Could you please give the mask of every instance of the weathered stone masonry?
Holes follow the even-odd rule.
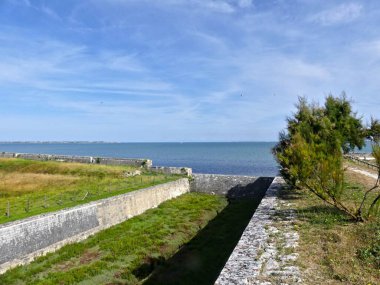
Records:
[[[190,183],[191,187],[191,191],[198,192],[202,192],[212,194],[224,195],[230,198],[255,197],[257,192],[256,191],[260,189],[267,189],[274,177],[264,177],[242,176],[230,175],[208,174],[194,174]]]
[[[190,191],[224,195],[230,198],[238,198],[255,196],[258,189],[266,189],[274,177],[260,177],[208,174],[193,174],[190,184],[188,179],[183,178],[176,181],[147,188],[52,213],[35,216],[22,220],[0,225],[0,274],[17,265],[28,263],[36,257],[55,250],[68,243],[80,241],[97,232],[124,221],[160,204],[165,201]],[[271,215],[273,204],[276,188],[284,182],[276,178],[243,234],[239,242],[215,284],[271,284],[262,279],[267,274],[278,273],[282,280],[291,278],[295,283],[300,283],[297,268],[289,267],[269,269],[268,265],[273,258],[271,254],[273,246],[267,241],[268,237],[265,227],[271,225],[268,219]],[[168,174],[186,174],[190,176],[192,172],[190,168],[152,166],[152,160],[137,159],[100,158],[52,155],[7,153],[2,152],[0,157],[17,157],[25,159],[107,164],[112,165],[130,165],[147,167],[152,171]],[[258,253],[263,249],[268,252],[259,257]]]
[[[111,165],[125,165],[140,166],[144,166],[148,168],[152,166],[152,161],[148,159],[119,158],[100,157],[82,156],[57,155],[45,154],[18,153],[6,152],[0,152],[0,157],[7,158],[19,158],[32,160],[47,161],[75,162],[80,163],[98,164]]]
[[[298,244],[298,234],[293,228],[292,223],[295,213],[291,210],[287,210],[281,209],[280,203],[286,203],[277,197],[277,193],[285,184],[284,180],[277,176],[273,181],[260,204],[243,233],[239,241],[224,267],[214,285],[237,285],[241,284],[250,285],[260,285],[281,284],[285,285],[302,284],[300,272],[298,267],[295,263],[298,255],[294,250]],[[281,251],[280,248],[287,249]]]
[[[185,177],[176,181],[154,186],[109,198],[92,202],[82,205],[52,213],[45,214],[32,217],[22,220],[0,225],[0,274],[12,267],[30,262],[35,257],[55,250],[68,243],[80,241],[97,232],[110,227],[142,213],[148,209],[156,207],[161,203],[167,200],[178,196],[190,191],[189,181]]]
[[[84,156],[55,155],[47,154],[16,153],[9,152],[0,152],[0,158],[18,158],[41,161],[48,161],[71,162],[92,164],[115,165],[128,165],[140,167],[144,167],[148,169],[153,172],[168,174],[177,174],[191,176],[192,172],[192,169],[187,167],[173,167],[153,166],[152,160],[148,159],[121,158],[100,157]]]

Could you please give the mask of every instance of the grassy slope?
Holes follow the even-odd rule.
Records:
[[[141,215],[97,234],[80,243],[65,246],[56,252],[40,258],[29,265],[13,269],[0,276],[0,284],[118,284],[139,284],[158,266],[165,263],[183,244],[187,242],[201,229],[221,211],[226,207],[227,202],[224,197],[195,193],[190,193],[161,204],[158,208],[149,210]],[[231,220],[239,223],[237,216]],[[205,248],[202,242],[196,246]],[[240,212],[235,205],[235,213]],[[223,217],[228,220],[232,217]],[[206,261],[212,263],[212,259]],[[227,231],[226,227],[221,229]]]
[[[254,200],[233,201],[213,220],[188,243],[178,252],[174,256],[162,263],[144,283],[144,285],[173,285],[178,284],[185,285],[187,284],[208,285],[214,284],[216,280],[240,238],[251,217],[259,204],[260,199]]]
[[[37,161],[18,159],[0,159],[0,224],[42,213],[49,212],[103,198],[178,179],[178,176],[168,176],[145,171],[139,176],[125,178],[125,172],[135,171],[137,167],[125,166],[116,166],[92,165],[76,163],[48,162]],[[10,218],[5,215],[8,211],[8,204],[9,202]]]
[[[354,223],[346,216],[307,192],[292,190],[286,190],[281,194],[285,199],[289,199],[296,206],[298,214],[296,225],[300,234],[300,263],[301,269],[304,273],[304,284],[380,284],[380,217],[373,217],[369,223]],[[346,186],[349,191],[345,198],[350,200],[354,205],[359,202],[359,193],[374,185],[374,180],[351,172],[346,172]]]

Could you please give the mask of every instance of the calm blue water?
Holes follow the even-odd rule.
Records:
[[[71,155],[98,156],[136,158],[148,158],[153,160],[153,165],[164,166],[192,167],[194,173],[211,173],[262,176],[275,176],[278,172],[278,167],[271,153],[271,149],[275,143],[273,142],[243,142],[241,143],[0,143],[0,151],[11,152],[37,153]]]

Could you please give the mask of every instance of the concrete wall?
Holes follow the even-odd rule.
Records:
[[[169,199],[176,197],[189,191],[189,180],[184,178],[176,181],[154,186],[117,196],[97,201],[52,213],[45,214],[36,216],[22,220],[0,225],[0,273],[4,272],[10,268],[20,264],[24,264],[30,262],[35,257],[55,250],[70,242],[75,242],[84,239],[90,235],[124,221],[134,216],[141,214],[148,209],[156,207],[161,203]]]
[[[98,157],[84,156],[76,156],[60,155],[40,154],[20,153],[0,152],[0,157],[9,158],[20,158],[33,160],[48,161],[48,160],[55,161],[71,162],[86,163],[96,163],[108,165],[128,165],[137,166],[152,167],[152,161],[148,159],[141,159],[119,158]]]
[[[201,192],[214,194],[225,195],[230,198],[246,197],[248,196],[255,195],[255,190],[264,187],[268,188],[274,177],[264,177],[242,176],[228,175],[206,174],[193,174],[193,178],[190,184],[190,188],[192,192]]]

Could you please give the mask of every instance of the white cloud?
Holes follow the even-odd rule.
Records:
[[[8,0],[11,4],[16,5],[23,6],[28,8],[33,9],[43,14],[47,15],[47,16],[56,20],[61,20],[61,18],[54,10],[43,4],[40,5],[32,3],[30,0]]]
[[[370,59],[374,59],[376,60],[380,58],[380,39],[376,39],[378,40],[374,40],[365,42],[361,42],[358,44],[354,45],[353,50],[356,54],[360,54],[369,57]]]
[[[175,5],[179,6],[183,6],[202,9],[206,11],[225,13],[231,13],[235,11],[234,6],[230,4],[230,1],[222,0],[161,0],[156,3],[152,4],[152,1],[146,0],[131,0],[140,3],[144,1],[150,4],[150,5],[167,6],[169,7]],[[116,0],[93,0],[91,1],[102,3],[106,2],[110,4],[123,5],[127,5],[132,1]],[[247,5],[247,2],[250,2],[250,0],[239,0],[238,3],[243,5]]]
[[[349,4],[344,4],[331,8],[332,9],[325,10],[311,16],[310,21],[319,23],[319,24],[327,26],[336,24],[347,23],[352,21],[358,18],[361,14],[363,9],[362,5],[354,3],[347,3]]]
[[[235,11],[235,10],[233,7],[233,6],[226,2],[222,1],[196,1],[197,3],[197,5],[199,5],[208,9],[218,12],[227,13],[231,13]]]
[[[61,20],[60,16],[53,10],[48,7],[43,5],[44,6],[38,7],[34,6],[34,8],[50,17],[56,20]]]
[[[242,8],[247,8],[251,6],[252,6],[252,0],[239,0],[238,2],[238,6]]]
[[[318,25],[331,25],[353,21],[363,14],[363,7],[353,2],[338,6],[315,1],[307,7],[300,11],[290,3],[279,7],[275,5],[262,5],[250,0],[165,0],[152,2],[147,0],[93,0],[74,5],[66,22],[51,21],[67,28],[74,37],[62,38],[58,28],[55,41],[41,33],[27,33],[28,27],[23,29],[2,26],[0,33],[0,79],[3,110],[13,110],[12,118],[22,115],[22,109],[34,109],[36,119],[48,109],[67,118],[63,124],[66,128],[85,129],[87,124],[104,123],[101,133],[111,136],[113,127],[122,126],[133,139],[177,140],[196,139],[254,139],[275,138],[287,115],[292,111],[298,95],[307,95],[312,99],[321,101],[330,91],[337,95],[344,89],[349,96],[357,94],[358,106],[372,114],[379,108],[379,88],[377,76],[380,70],[380,40],[373,37],[376,25],[363,26],[367,21],[379,20],[368,16],[355,23],[355,27],[365,27],[362,35],[328,32]],[[305,25],[302,12],[312,7],[314,15],[306,19],[317,25]],[[111,46],[102,44],[108,39],[113,41],[122,34],[126,35]],[[115,129],[114,140],[128,140]],[[56,6],[44,3],[52,11],[60,11]],[[5,103],[20,105],[20,109],[10,108]],[[134,134],[143,129],[145,138]],[[246,13],[244,9],[251,10],[252,4],[255,8],[254,13]],[[53,17],[47,9],[41,16]],[[25,97],[36,101],[26,105]],[[27,0],[22,0],[25,7],[30,6]],[[43,133],[49,133],[54,128],[47,128]],[[37,121],[28,125],[32,130]],[[88,135],[83,133],[83,138],[91,139]],[[211,137],[214,130],[217,137]],[[259,135],[261,129],[267,132]],[[98,45],[98,35],[102,42]],[[65,133],[72,136],[71,130]]]

